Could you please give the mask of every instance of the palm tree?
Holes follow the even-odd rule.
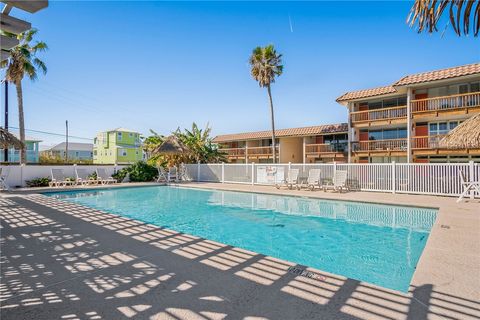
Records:
[[[455,33],[459,36],[462,34],[462,28],[464,35],[468,35],[470,30],[470,21],[473,19],[472,29],[475,37],[478,36],[480,28],[480,0],[468,0],[464,1],[460,0],[416,0],[407,19],[407,24],[408,22],[412,28],[417,22],[419,33],[427,29],[429,33],[431,33],[438,30],[437,25],[441,18],[444,12],[448,7],[449,15],[449,20]]]
[[[38,75],[37,72],[42,71],[45,75],[47,71],[46,64],[35,55],[38,53],[48,49],[47,45],[43,42],[37,41],[32,45],[31,43],[37,31],[36,29],[32,29],[18,35],[19,45],[10,50],[10,56],[8,59],[1,62],[1,67],[6,69],[6,80],[14,83],[16,87],[18,106],[19,120],[20,142],[25,143],[24,109],[23,102],[22,80],[25,75],[29,77],[32,81],[36,80]],[[24,144],[20,151],[20,163],[23,164],[26,162],[26,149]]]
[[[251,68],[251,76],[259,83],[260,87],[266,87],[267,89],[270,104],[270,108],[272,135],[273,164],[276,162],[276,141],[275,130],[274,111],[271,90],[271,84],[275,82],[275,77],[281,75],[283,71],[283,66],[281,62],[282,55],[277,53],[273,45],[268,45],[264,47],[256,47],[253,51],[249,59],[249,61]]]
[[[189,155],[190,161],[194,163],[198,162],[207,163],[213,163],[224,162],[226,161],[225,154],[218,149],[217,145],[213,143],[212,139],[210,136],[211,131],[211,127],[207,124],[205,129],[200,129],[196,123],[194,122],[191,129],[192,130],[184,129],[184,133],[178,129],[174,134],[176,136],[189,148],[191,152]]]

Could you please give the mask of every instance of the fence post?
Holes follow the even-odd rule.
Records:
[[[197,182],[200,182],[200,169],[201,171],[200,161],[198,161],[197,164]]]
[[[291,169],[291,162],[288,162],[288,171],[292,170]]]
[[[251,185],[254,185],[255,181],[255,164],[253,161],[251,164]]]
[[[337,168],[336,160],[335,162],[334,160],[333,165],[333,177],[335,177]]]
[[[395,194],[396,192],[396,165],[395,161],[392,161],[392,193]]]
[[[469,181],[475,181],[474,178],[474,161],[472,160],[470,161],[469,162]],[[470,199],[472,200],[474,199],[475,191],[476,190],[471,190],[470,193]]]
[[[25,165],[24,163],[20,165],[20,184],[22,187],[26,185],[24,181],[24,171]]]
[[[225,164],[226,163],[222,162],[221,167],[221,182],[224,183],[225,181]]]

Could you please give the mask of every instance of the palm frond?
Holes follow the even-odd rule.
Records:
[[[420,33],[426,30],[430,33],[438,31],[438,25],[442,19],[443,14],[448,7],[448,20],[454,32],[459,36],[463,34],[468,35],[472,29],[475,38],[478,34],[480,29],[480,0],[415,0],[413,5],[407,18],[407,23],[412,27],[417,26],[417,31]],[[470,23],[473,17],[473,24]]]

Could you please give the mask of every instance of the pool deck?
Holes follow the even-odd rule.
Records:
[[[480,200],[470,200],[457,204],[455,198],[360,192],[353,192],[341,194],[319,191],[278,190],[272,187],[213,183],[189,183],[181,185],[188,187],[315,197],[321,198],[440,208],[438,216],[414,275],[409,293],[402,293],[204,239],[40,195],[38,189],[0,194],[1,252],[0,319],[208,319],[480,319]],[[308,270],[318,275],[315,280],[288,271],[290,267]],[[140,187],[153,184],[127,184]]]

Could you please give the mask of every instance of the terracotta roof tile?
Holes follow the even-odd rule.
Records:
[[[380,87],[369,89],[348,92],[336,99],[337,102],[344,101],[353,100],[357,99],[370,97],[380,95],[393,93],[397,92],[397,90],[391,86],[383,86],[385,87]]]
[[[447,79],[475,74],[480,74],[480,63],[454,67],[445,69],[421,73],[406,76],[397,81],[393,85],[357,91],[347,92],[335,100],[338,102],[353,100],[398,92],[395,87],[440,80]]]
[[[401,86],[420,83],[434,81],[475,74],[480,74],[480,63],[476,63],[467,65],[454,67],[445,69],[427,72],[420,73],[406,76],[401,79],[395,83],[394,82],[394,86]]]
[[[339,124],[335,124],[315,126],[297,128],[293,128],[276,130],[276,136],[279,137],[302,136],[316,135],[321,134],[348,132],[348,125],[345,123],[341,123]],[[271,138],[271,131],[259,131],[257,132],[249,132],[234,134],[219,135],[212,140],[217,143],[232,141]]]

